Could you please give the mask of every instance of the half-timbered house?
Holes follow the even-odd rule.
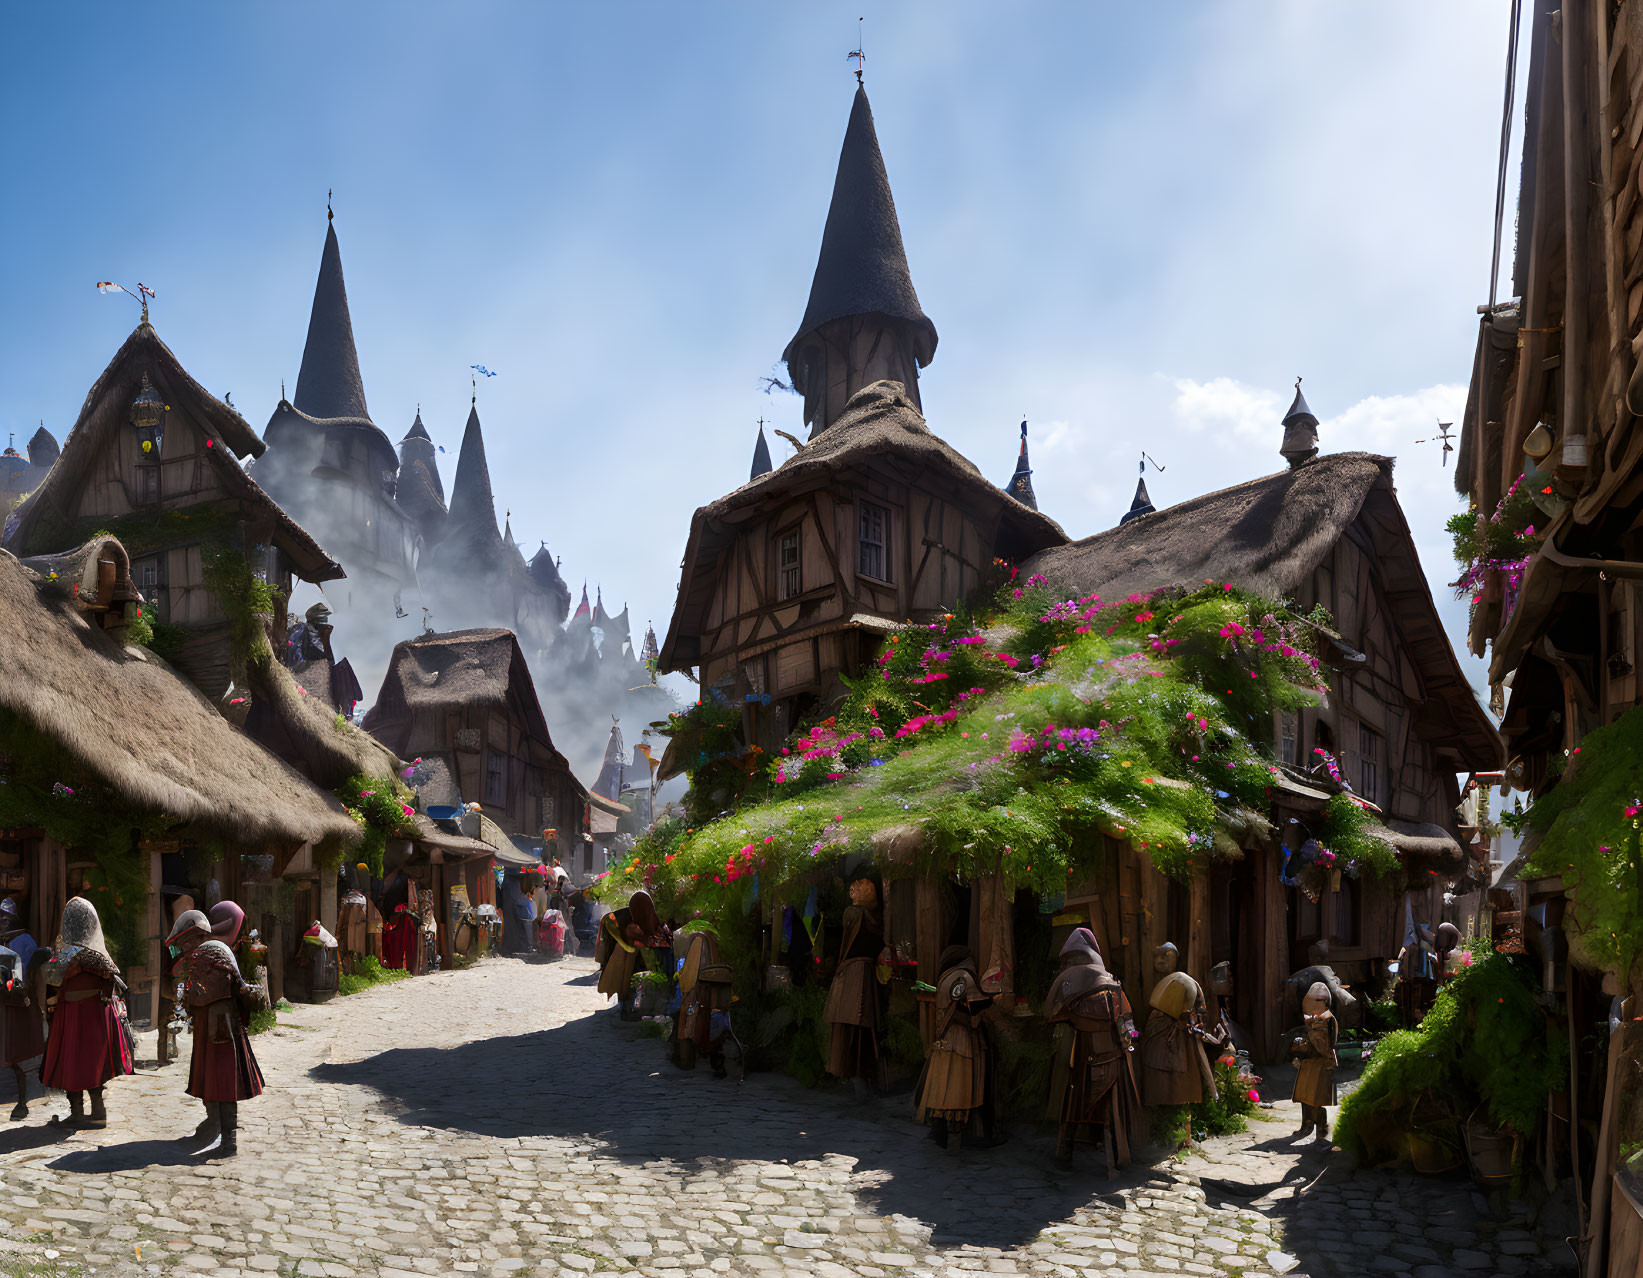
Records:
[[[273,591],[278,644],[294,577],[317,584],[342,577],[342,568],[242,469],[242,460],[262,453],[264,445],[240,414],[196,383],[145,319],[128,338],[92,387],[54,465],[6,522],[5,546],[23,558],[81,544],[94,532],[111,531],[123,539],[131,554],[133,581],[146,598],[156,626],[171,628],[172,643],[160,645],[172,662],[212,699],[220,697],[233,681],[237,660],[233,594],[248,588],[247,573],[264,580]]]

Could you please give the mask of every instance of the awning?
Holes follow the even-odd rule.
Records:
[[[1465,868],[1468,860],[1466,851],[1451,832],[1436,824],[1390,819],[1384,824],[1372,823],[1365,832],[1390,844],[1399,852],[1406,868],[1456,874]]]
[[[515,844],[513,837],[508,834],[492,819],[480,812],[480,833],[482,841],[490,846],[494,862],[507,868],[521,868],[541,865],[541,858],[538,853],[524,851]]]

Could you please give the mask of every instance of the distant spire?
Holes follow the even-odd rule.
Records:
[[[592,611],[589,601],[585,580],[581,592],[580,602],[572,617],[573,621],[586,617],[591,619]]]
[[[501,548],[501,538],[495,524],[494,501],[482,431],[476,408],[471,408],[465,429],[450,497],[448,530],[444,544],[460,543],[470,550],[481,552]]]
[[[1297,376],[1294,399],[1282,422],[1284,433],[1280,452],[1294,469],[1316,456],[1318,450],[1318,420],[1309,407],[1301,390],[1301,378]]]
[[[355,344],[337,236],[329,219],[309,325],[293,406],[312,418],[369,418]]]
[[[1151,501],[1145,484],[1144,475],[1145,461],[1141,463],[1143,474],[1138,480],[1137,487],[1131,508],[1120,520],[1120,526],[1143,515],[1152,513],[1156,510]]]
[[[764,431],[764,422],[761,416],[758,425],[758,434],[751,467],[750,479],[756,479],[762,475],[770,472],[773,468],[771,457]]]
[[[641,653],[641,657],[644,662],[649,663],[656,661],[659,657],[659,646],[653,626],[647,622],[647,628]]]
[[[1020,447],[1017,465],[1014,473],[1005,487],[1005,492],[1030,508],[1037,510],[1038,505],[1031,481],[1032,468],[1030,464],[1028,446],[1028,422],[1023,420],[1020,426]]]
[[[859,85],[855,92],[806,311],[782,357],[795,390],[806,396],[805,414],[815,433],[826,428],[844,407],[829,395],[830,384],[840,382],[845,399],[870,381],[889,374],[904,382],[909,397],[918,404],[917,369],[931,362],[938,342],[935,326],[922,311],[910,274],[893,198],[865,89]],[[835,320],[863,316],[880,317],[892,336],[883,341],[877,365],[858,368],[851,363],[842,379],[826,370],[826,336],[816,331]]]
[[[42,422],[39,428],[27,443],[27,454],[32,466],[46,468],[53,464],[60,454],[60,448],[54,436],[45,429]]]

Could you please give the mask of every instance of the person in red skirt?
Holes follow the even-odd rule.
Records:
[[[70,1108],[68,1118],[53,1118],[52,1124],[99,1129],[108,1126],[103,1087],[112,1078],[133,1073],[132,1056],[119,1021],[119,1006],[126,988],[119,971],[109,955],[96,909],[88,899],[76,896],[64,906],[53,958],[46,964],[47,1006],[50,1028],[39,1076],[45,1086],[67,1091]],[[84,1108],[86,1091],[92,1093],[89,1117]]]
[[[0,946],[15,956],[9,963],[9,977],[0,988],[0,1066],[10,1066],[15,1076],[18,1099],[9,1117],[12,1122],[27,1118],[27,1080],[23,1067],[24,1062],[42,1054],[44,1047],[40,967],[51,954],[40,947],[20,922],[17,899],[8,897],[0,901]]]
[[[251,1048],[237,996],[243,979],[230,946],[213,933],[212,923],[200,911],[190,911],[179,918],[166,942],[183,957],[178,970],[186,977],[183,999],[192,1016],[193,1045],[187,1093],[203,1101],[207,1116],[189,1140],[207,1140],[207,1144],[195,1152],[206,1152],[215,1141],[212,1157],[225,1158],[237,1155],[237,1102],[262,1094],[264,1080]],[[226,927],[223,936],[238,932],[238,926]],[[232,917],[225,913],[219,924]]]

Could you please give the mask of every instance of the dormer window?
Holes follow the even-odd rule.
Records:
[[[883,507],[862,501],[860,505],[858,575],[886,582],[890,581],[890,565],[888,549],[890,522],[890,513]]]
[[[795,597],[802,592],[802,579],[800,559],[800,530],[796,527],[779,535],[777,547],[777,596],[780,601]]]

